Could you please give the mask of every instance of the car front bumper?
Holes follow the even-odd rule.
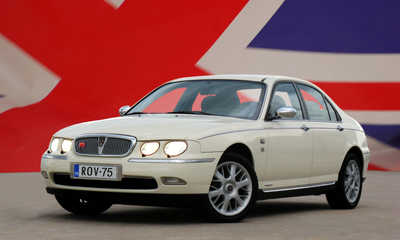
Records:
[[[207,194],[218,161],[222,153],[217,153],[202,153],[200,158],[193,156],[182,158],[134,158],[130,157],[122,158],[112,158],[90,157],[78,156],[72,152],[65,155],[45,154],[42,156],[41,169],[47,189],[51,189],[50,193],[55,193],[58,191],[80,191],[82,192],[101,193],[154,194]],[[93,180],[75,179],[70,178],[73,163],[83,164],[118,165],[122,167],[122,181]],[[163,183],[162,178],[182,179],[186,184]]]
[[[188,207],[199,206],[208,195],[206,194],[166,194],[144,193],[137,193],[115,192],[93,191],[74,190],[46,187],[47,193],[54,195],[74,196],[75,197],[85,199],[99,199],[115,204],[135,205],[150,206],[177,207]]]

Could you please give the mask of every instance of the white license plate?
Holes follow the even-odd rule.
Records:
[[[122,177],[122,166],[120,165],[104,165],[88,164],[72,163],[71,166],[71,178],[92,179],[101,180],[105,180],[120,181]]]

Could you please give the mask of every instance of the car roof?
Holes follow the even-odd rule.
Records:
[[[300,82],[309,83],[308,81],[302,79],[291,77],[284,76],[270,75],[264,75],[242,74],[225,74],[223,75],[208,75],[191,77],[187,77],[176,79],[169,82],[173,82],[183,81],[200,80],[244,80],[258,82],[263,82],[269,84],[271,84],[278,80],[288,80]]]

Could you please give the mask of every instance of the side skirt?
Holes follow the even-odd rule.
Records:
[[[291,187],[286,188],[264,189],[259,189],[258,194],[258,200],[273,199],[278,198],[293,197],[311,195],[319,195],[324,194],[336,188],[337,186],[337,182],[330,182],[328,183],[317,184]]]

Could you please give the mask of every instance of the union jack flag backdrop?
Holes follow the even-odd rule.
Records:
[[[2,0],[0,7],[0,172],[26,172],[39,171],[41,156],[47,148],[52,135],[61,128],[76,123],[116,116],[121,105],[131,105],[156,86],[177,77],[228,73],[243,73],[285,75],[307,79],[319,85],[343,109],[361,123],[367,133],[371,156],[370,170],[400,170],[400,56],[400,2],[389,0],[341,0],[331,1],[309,0],[200,0],[196,1],[170,0],[125,1],[121,0],[52,1],[38,0],[10,1]]]

